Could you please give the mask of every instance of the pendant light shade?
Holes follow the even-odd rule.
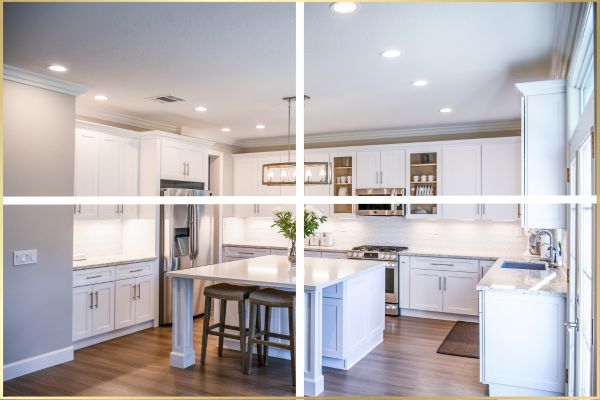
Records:
[[[270,186],[296,185],[296,163],[291,160],[291,102],[296,100],[296,96],[293,97],[286,97],[282,99],[288,102],[288,161],[284,162],[264,164],[262,170],[262,184]],[[330,184],[330,173],[329,162],[305,162],[304,174],[304,184]],[[305,95],[304,100],[310,99],[310,97]]]

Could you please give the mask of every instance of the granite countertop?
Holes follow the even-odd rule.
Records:
[[[284,288],[295,288],[296,282],[296,268],[290,268],[290,264],[286,256],[267,255],[217,264],[169,272],[167,276],[191,279],[195,279],[242,284],[248,284]],[[330,286],[362,274],[385,267],[386,262],[382,261],[321,258],[305,258],[304,289],[313,290]]]
[[[506,291],[529,294],[566,296],[568,287],[566,271],[564,267],[550,268],[546,266],[546,270],[529,270],[501,268],[501,266],[505,261],[528,262],[533,261],[531,257],[523,257],[502,258],[498,259],[477,285],[477,290],[483,290]]]
[[[523,253],[515,254],[507,254],[501,251],[462,250],[451,249],[433,250],[430,248],[425,249],[413,248],[409,248],[408,250],[401,252],[402,256],[440,257],[459,258],[485,260],[495,260],[501,257],[517,258],[523,256]],[[287,249],[287,245],[274,243],[243,242],[231,243],[223,244],[223,247],[238,247],[255,248],[278,249]],[[313,251],[336,252],[344,253],[351,250],[355,246],[348,245],[346,246],[305,246],[305,250]]]
[[[102,267],[120,265],[133,263],[140,262],[153,261],[158,258],[154,256],[145,256],[117,255],[115,256],[110,256],[90,258],[85,260],[73,261],[73,270],[81,270],[85,269]]]

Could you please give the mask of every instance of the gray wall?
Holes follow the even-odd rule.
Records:
[[[72,206],[4,206],[4,282],[4,365],[10,363],[70,346],[72,325],[72,271],[73,221]],[[73,195],[75,97],[5,80],[4,85],[4,196],[33,195]],[[13,250],[38,248],[38,264],[13,267]]]

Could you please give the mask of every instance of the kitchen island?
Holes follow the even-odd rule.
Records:
[[[306,258],[304,278],[305,306],[305,360],[304,383],[306,395],[318,395],[324,390],[323,361],[335,368],[348,369],[383,341],[385,299],[384,262],[359,260]],[[179,368],[185,368],[195,364],[195,356],[193,340],[193,309],[192,284],[194,279],[295,290],[296,269],[290,267],[286,256],[271,255],[182,270],[167,273],[173,278],[173,315],[172,348],[169,365]],[[335,329],[327,328],[324,336],[323,323],[332,324]]]

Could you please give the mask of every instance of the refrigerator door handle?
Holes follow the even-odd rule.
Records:
[[[197,245],[198,235],[197,210],[198,205],[188,205],[188,217],[189,231],[190,251],[190,255],[191,267],[194,267],[194,263],[198,255],[198,243]]]

